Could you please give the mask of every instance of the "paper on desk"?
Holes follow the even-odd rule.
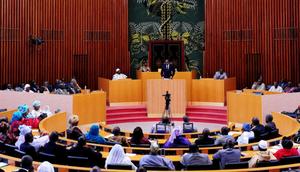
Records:
[[[127,156],[136,156],[136,154],[132,153],[126,153]]]

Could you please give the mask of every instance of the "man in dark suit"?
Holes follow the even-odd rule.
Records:
[[[174,64],[169,63],[169,61],[170,60],[166,59],[164,64],[162,66],[161,75],[163,79],[172,79],[175,74],[175,69],[173,65]]]
[[[35,149],[31,144],[33,141],[33,137],[32,133],[27,133],[25,136],[25,141],[24,143],[20,145],[20,150],[26,153],[26,155],[30,155],[33,159],[36,159],[37,158],[37,154]]]

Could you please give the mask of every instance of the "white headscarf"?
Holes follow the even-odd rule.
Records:
[[[25,142],[25,136],[26,134],[31,132],[32,131],[30,126],[22,125],[21,124],[18,128],[20,132],[20,134],[17,141],[16,140],[15,147],[16,145],[19,149],[20,147],[20,145]]]
[[[45,162],[41,163],[37,169],[37,172],[55,172],[54,169],[53,165],[47,161],[43,161]]]
[[[107,165],[110,164],[114,164],[131,165],[132,167],[132,169],[136,170],[137,168],[131,161],[129,157],[126,155],[122,146],[118,144],[115,144],[112,148],[110,152],[109,153],[108,157],[106,159],[105,164],[105,168],[107,168]]]
[[[173,143],[176,137],[177,137],[177,132],[180,136],[181,132],[181,128],[178,126],[176,127],[172,130],[172,131],[171,135],[168,140],[168,142]]]
[[[18,129],[19,129],[20,133],[20,135],[16,143],[15,142],[15,146],[17,146],[20,150],[20,145],[24,143],[25,141],[25,136],[26,134],[31,132],[32,131],[30,126],[22,125],[20,125]],[[33,142],[31,144],[34,148],[35,146],[36,151],[38,151],[40,147],[44,146],[45,144],[49,142],[49,136],[47,135],[37,138],[34,138]]]

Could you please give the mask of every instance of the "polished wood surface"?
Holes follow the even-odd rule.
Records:
[[[99,89],[104,91],[107,92],[109,102],[112,103],[132,102],[142,103],[142,81],[140,80],[125,79],[119,80],[111,80],[103,78],[98,78],[98,85]]]
[[[61,132],[65,132],[67,128],[67,116],[66,112],[61,112],[59,113],[58,113],[46,118],[39,123],[39,127],[40,131],[50,133],[53,131]]]
[[[106,93],[103,91],[96,91],[91,93],[85,94],[79,94],[73,95],[73,114],[74,114],[78,115],[80,120],[79,122],[80,126],[82,124],[87,124],[95,122],[106,121]]]
[[[0,11],[0,30],[1,34],[0,41],[0,86],[8,83],[15,84],[35,80],[39,83],[48,80],[52,83],[58,78],[63,78],[68,81],[75,76],[83,88],[86,85],[93,90],[97,88],[96,80],[98,76],[110,77],[114,74],[116,66],[120,67],[124,73],[129,74],[130,68],[130,59],[128,51],[128,0],[59,0],[1,0]],[[39,46],[30,44],[29,37],[32,35],[42,37],[45,43]],[[80,57],[85,61],[80,68],[75,69],[76,57]],[[81,83],[85,81],[86,79],[87,83]]]
[[[141,80],[142,80],[142,90],[144,91],[143,94],[143,101],[145,102],[147,99],[147,80],[154,79],[160,79],[162,78],[160,74],[160,72],[145,72],[137,71],[137,78]],[[173,80],[180,79],[184,79],[186,82],[186,96],[188,101],[191,101],[191,89],[192,79],[195,79],[196,75],[194,71],[192,72],[176,72],[174,76]]]
[[[194,103],[198,102],[202,102],[217,103],[224,104],[226,99],[226,92],[231,90],[235,90],[236,88],[236,79],[234,78],[230,78],[223,80],[216,80],[212,78],[202,78],[204,79],[196,80],[192,80],[192,102]]]
[[[10,110],[2,112],[0,112],[0,117],[7,117],[9,121],[10,121],[13,115],[13,113],[17,111],[17,109],[13,109],[15,110]]]
[[[238,88],[250,87],[253,82],[262,74],[265,83],[269,84],[275,81],[279,81],[283,78],[294,83],[300,83],[300,38],[299,34],[300,22],[300,1],[298,0],[214,0],[205,0],[205,49],[204,72],[209,77],[213,76],[216,70],[221,67],[231,76],[236,76]],[[258,55],[260,58],[257,63],[248,63],[246,57],[253,58]],[[253,80],[248,80],[248,77],[256,73],[255,66],[261,66],[260,73],[257,73]],[[253,66],[253,68],[247,68],[247,66]]]
[[[209,170],[209,172],[239,172],[258,171],[276,172],[280,172],[280,169],[296,168],[300,166],[300,163],[297,163],[293,164],[283,165],[267,167],[252,168],[238,169],[218,170]],[[69,166],[65,165],[53,164],[54,168],[58,168],[58,172],[66,172],[70,170],[90,171],[92,169],[90,168],[85,167]],[[9,156],[2,154],[0,154],[0,157],[4,159],[6,159],[12,162],[13,163],[17,162],[21,162],[21,159]],[[101,171],[108,172],[133,172],[133,170],[127,170],[101,169]],[[10,172],[12,171],[7,171],[12,169],[14,170],[19,168],[13,165],[9,165],[9,166],[2,168],[6,170],[6,172]],[[40,165],[42,163],[40,162],[35,161],[32,163],[36,166]],[[202,170],[195,170],[195,172],[205,172]]]
[[[300,125],[298,121],[288,116],[277,112],[274,112],[272,113],[273,117],[273,122],[277,125],[275,126],[279,129],[279,133],[284,136],[290,135],[292,133],[297,133],[300,129]]]
[[[170,104],[171,116],[174,117],[181,117],[185,115],[186,107],[187,103],[186,92],[186,85],[185,80],[181,80],[177,79],[171,80],[154,79],[150,80],[147,80],[147,109],[148,117],[162,117],[162,115],[165,109],[165,97],[161,95],[165,95],[167,90],[171,96],[171,100]]]
[[[229,91],[231,92],[227,92],[227,108],[228,120],[231,122],[240,123],[244,123],[246,122],[251,123],[251,119],[254,117],[258,117],[261,122],[262,120],[262,97],[263,96],[254,94],[251,92],[245,92]]]

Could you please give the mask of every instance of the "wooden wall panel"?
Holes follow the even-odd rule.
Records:
[[[129,74],[130,62],[128,51],[128,0],[26,0],[0,0],[0,85],[7,83],[15,84],[19,82],[27,82],[33,79],[40,83],[45,80],[52,82],[57,78],[63,78],[69,81],[73,75],[73,55],[87,55],[88,59],[88,81],[87,86],[93,89],[97,89],[97,78],[98,76],[111,78],[115,68],[120,67],[124,73]],[[43,37],[45,43],[40,46],[34,46],[29,43],[29,35],[35,35]]]
[[[251,85],[247,84],[247,66],[246,61],[248,56],[260,55],[260,63],[262,67],[262,74],[263,78],[267,84],[271,83],[276,80],[284,78],[292,81],[296,83],[300,82],[300,1],[298,0],[207,0],[205,2],[205,34],[206,42],[204,73],[210,78],[218,68],[222,67],[228,72],[230,76],[236,76],[238,87],[243,88]]]

